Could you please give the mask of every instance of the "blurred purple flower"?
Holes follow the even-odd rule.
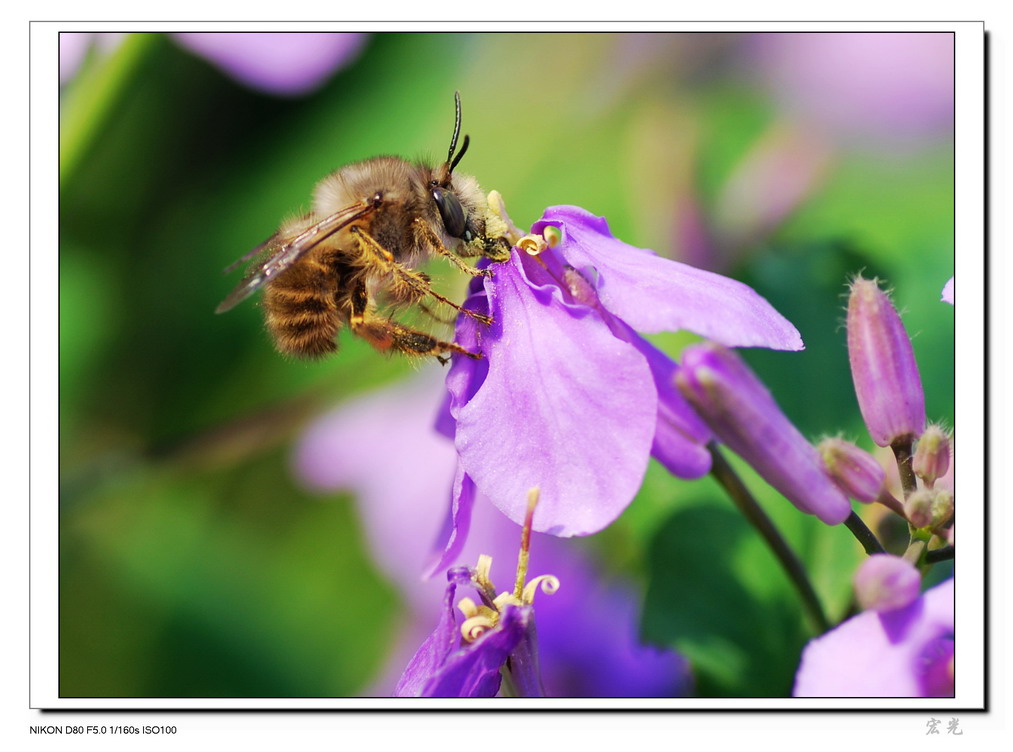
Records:
[[[60,32],[59,37],[60,72],[60,84],[67,83],[77,72],[91,47],[95,47],[101,54],[107,54],[118,46],[126,35],[122,33],[66,32]]]
[[[954,603],[953,580],[951,579],[927,591],[906,607],[884,613],[865,611],[808,644],[803,653],[793,693],[797,697],[952,697],[954,690]]]
[[[297,96],[310,92],[321,85],[336,71],[355,58],[364,45],[367,35],[358,33],[222,33],[197,32],[173,34],[174,38],[182,46],[213,63],[235,79],[255,89],[282,96]]]
[[[774,230],[814,194],[825,181],[833,161],[832,150],[825,140],[797,122],[781,119],[774,122],[752,145],[722,187],[713,207],[713,221],[722,246],[733,248],[750,247]]]
[[[787,110],[845,142],[876,146],[893,151],[915,148],[929,140],[952,135],[954,117],[954,34],[939,32],[913,33],[809,33],[754,34],[745,64],[758,74]]]
[[[954,277],[951,277],[943,288],[941,297],[942,301],[950,303],[952,306],[954,303]]]
[[[294,467],[297,477],[310,488],[325,491],[344,489],[354,491],[367,542],[378,567],[399,589],[406,603],[399,638],[382,676],[366,692],[372,695],[390,695],[404,668],[431,630],[434,616],[444,599],[445,582],[420,580],[420,573],[430,564],[456,465],[455,447],[432,430],[432,407],[441,393],[440,373],[434,370],[422,378],[358,399],[321,417],[307,429],[294,452]],[[605,580],[578,542],[535,533],[532,537],[532,567],[558,576],[564,585],[556,594],[538,603],[538,636],[543,683],[549,696],[673,696],[687,691],[688,666],[680,656],[638,643],[639,603],[635,589],[622,580]],[[469,537],[452,563],[476,561],[481,553],[490,554],[497,567],[516,561],[519,528],[487,503],[478,503],[472,511]],[[574,627],[574,615],[579,613],[579,628]]]
[[[883,613],[907,606],[918,597],[921,584],[921,575],[918,569],[904,558],[886,553],[869,555],[861,564],[855,574],[853,580],[856,598],[863,610],[872,610]]]
[[[521,524],[526,489],[539,485],[542,493],[536,530],[564,537],[593,534],[615,521],[637,493],[652,454],[678,477],[697,478],[708,472],[711,460],[705,448],[710,433],[672,384],[678,365],[636,333],[686,329],[734,345],[796,350],[803,348],[798,332],[757,293],[740,282],[669,260],[613,238],[605,220],[576,207],[551,207],[532,228],[533,235],[519,241],[542,243],[530,251],[515,249],[510,260],[494,267],[494,276],[476,282],[465,307],[491,315],[495,322],[487,328],[466,317],[459,318],[456,341],[467,349],[484,353],[481,360],[456,357],[447,378],[450,417],[440,423],[454,437],[462,473],[446,530],[456,538],[437,568],[442,568],[456,555],[476,493],[485,495],[512,520]],[[555,247],[546,247],[543,236],[559,240]]]

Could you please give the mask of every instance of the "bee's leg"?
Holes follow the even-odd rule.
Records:
[[[445,257],[459,269],[472,276],[491,276],[493,271],[476,269],[464,262],[460,255],[445,247],[442,241],[432,229],[430,225],[421,218],[416,218],[414,224],[417,237],[422,244],[428,247],[434,252]],[[471,254],[467,253],[464,255],[482,255],[479,253]],[[469,247],[465,243],[465,248]]]
[[[450,326],[452,326],[456,323],[454,319],[448,319],[441,316],[423,303],[418,303],[418,308],[426,315],[438,323]]]
[[[410,269],[397,262],[389,251],[360,227],[353,226],[350,231],[359,238],[361,247],[370,253],[377,265],[386,273],[394,277],[396,281],[404,290],[396,293],[396,297],[401,300],[419,299],[427,295],[485,324],[492,324],[491,317],[466,309],[434,291],[430,286],[428,277],[421,273]]]
[[[384,352],[393,350],[411,355],[432,355],[445,364],[447,360],[443,354],[457,352],[474,359],[479,359],[483,356],[479,353],[473,353],[454,343],[443,341],[423,332],[412,329],[377,314],[369,309],[367,291],[364,283],[360,282],[353,293],[349,320],[352,331],[363,338],[378,350]]]

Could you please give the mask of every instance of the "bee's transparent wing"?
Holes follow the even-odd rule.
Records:
[[[375,210],[376,201],[357,203],[332,214],[288,239],[273,236],[227,268],[226,274],[258,254],[268,250],[267,259],[253,267],[222,303],[216,309],[215,313],[222,313],[231,309],[251,295],[270,279],[288,268],[316,245],[348,225]]]

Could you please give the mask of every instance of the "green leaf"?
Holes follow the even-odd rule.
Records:
[[[801,626],[801,607],[787,591],[787,581],[772,554],[762,546],[745,523],[734,512],[708,503],[699,503],[674,513],[653,537],[648,555],[649,581],[642,630],[646,642],[672,647],[684,654],[692,664],[697,682],[697,693],[702,696],[760,697],[789,695],[799,655],[806,639]],[[761,591],[746,584],[739,572],[749,573],[749,578],[770,583],[784,581],[784,586]]]

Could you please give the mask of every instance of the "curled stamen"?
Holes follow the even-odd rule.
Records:
[[[479,608],[471,598],[465,597],[458,602],[457,606],[466,619],[472,618],[473,617],[480,613]]]
[[[505,591],[494,599],[493,604],[500,613],[506,605],[522,606],[524,603],[513,594]]]
[[[484,615],[478,615],[464,621],[461,627],[462,637],[469,642],[473,642],[481,636],[487,631],[495,627],[497,620]]]
[[[532,256],[537,256],[550,247],[543,237],[531,234],[532,235],[526,235],[516,242],[516,246],[523,250],[528,254]]]
[[[554,594],[558,589],[560,585],[559,579],[553,575],[541,575],[528,582],[524,588],[522,596],[522,602],[531,606],[536,591],[540,588],[542,592],[548,595]]]

